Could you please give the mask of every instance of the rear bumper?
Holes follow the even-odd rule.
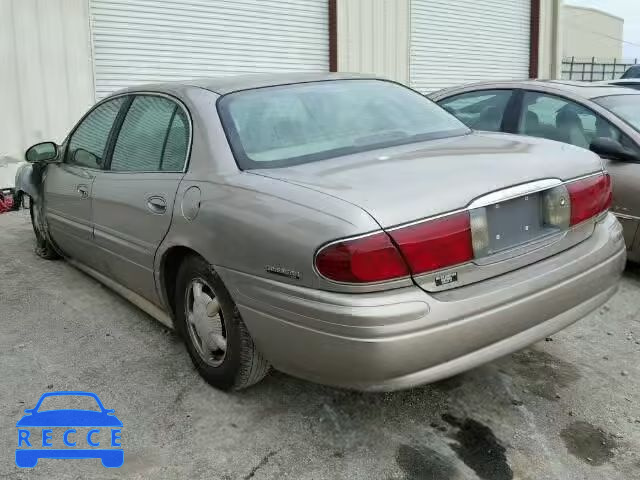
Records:
[[[601,305],[614,294],[626,260],[625,248],[620,225],[611,214],[597,224],[594,233],[589,239],[562,253],[516,271],[479,283],[436,294],[428,294],[417,287],[408,287],[390,291],[367,294],[342,294],[302,288],[223,270],[219,272],[224,278],[259,349],[276,368],[293,375],[321,383],[364,390],[392,390],[406,388],[448,377],[522,348],[573,323]]]

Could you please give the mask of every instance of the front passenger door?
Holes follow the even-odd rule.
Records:
[[[152,302],[159,304],[153,272],[155,253],[170,227],[177,189],[184,174],[190,135],[188,114],[181,104],[166,96],[147,94],[134,96],[113,146],[108,168],[95,179],[93,190],[93,211],[95,242],[100,250],[101,264],[99,270],[121,284]]]
[[[125,100],[124,96],[100,103],[83,118],[70,135],[64,148],[62,163],[48,165],[44,182],[44,213],[48,226],[49,233],[56,244],[66,255],[90,266],[94,266],[95,256],[90,253],[93,239],[92,216],[92,190],[95,177],[104,166],[106,147],[117,116]]]

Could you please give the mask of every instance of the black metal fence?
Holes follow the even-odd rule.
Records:
[[[632,66],[638,64],[638,59],[601,59],[594,57],[588,59],[575,57],[564,57],[562,64],[562,79],[568,80],[589,81],[589,82],[607,80],[619,79],[627,69]]]

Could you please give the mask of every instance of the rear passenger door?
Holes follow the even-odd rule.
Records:
[[[153,273],[155,253],[170,227],[176,194],[186,166],[190,135],[190,124],[187,111],[179,102],[167,96],[151,94],[140,94],[133,97],[123,118],[118,133],[110,147],[108,167],[95,178],[93,189],[93,216],[95,241],[101,252],[101,271],[121,284],[152,302],[159,303]]]
[[[506,121],[511,107],[514,90],[506,89],[497,89],[493,90],[483,90],[464,93],[444,99],[438,102],[440,106],[444,108],[464,123],[470,128],[477,130],[501,132],[499,131],[505,131]]]

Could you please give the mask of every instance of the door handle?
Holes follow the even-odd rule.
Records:
[[[160,196],[152,196],[147,198],[147,207],[152,213],[157,214],[163,214],[166,212],[167,206],[166,200]]]
[[[87,185],[81,185],[78,185],[76,189],[77,191],[80,195],[82,199],[84,199],[88,198],[89,194],[89,189]]]

